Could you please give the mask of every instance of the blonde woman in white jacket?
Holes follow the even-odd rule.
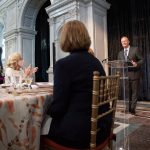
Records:
[[[10,83],[10,81],[11,83],[10,78],[16,76],[23,78],[22,79],[28,76],[30,76],[36,72],[38,68],[37,67],[33,68],[32,68],[30,64],[27,68],[23,69],[24,60],[23,59],[20,53],[16,52],[12,53],[8,58],[7,65],[5,71],[5,83],[11,84]]]

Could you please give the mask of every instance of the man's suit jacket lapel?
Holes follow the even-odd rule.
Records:
[[[128,56],[129,60],[132,60],[133,58],[133,49],[134,48],[130,47]]]

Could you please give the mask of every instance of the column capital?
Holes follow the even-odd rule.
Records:
[[[48,21],[50,25],[53,25],[55,22],[55,18],[53,17],[51,18],[49,18]]]

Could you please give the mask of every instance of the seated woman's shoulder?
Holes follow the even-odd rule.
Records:
[[[5,75],[9,76],[16,75],[19,73],[18,70],[14,70],[13,68],[7,67],[6,67],[5,71]]]
[[[9,67],[6,67],[5,70],[5,74],[13,71],[13,69]]]
[[[67,63],[70,59],[71,57],[70,56],[66,56],[66,57],[60,59],[56,61],[57,66],[58,64],[62,64]]]

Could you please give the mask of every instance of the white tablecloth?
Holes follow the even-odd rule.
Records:
[[[8,90],[3,88],[4,89],[0,88],[0,150],[37,150],[39,149],[40,139],[41,125],[44,113],[49,106],[52,95],[52,88],[40,88],[36,89],[26,90],[23,91],[18,94],[14,93],[10,93],[10,91],[8,95]]]

